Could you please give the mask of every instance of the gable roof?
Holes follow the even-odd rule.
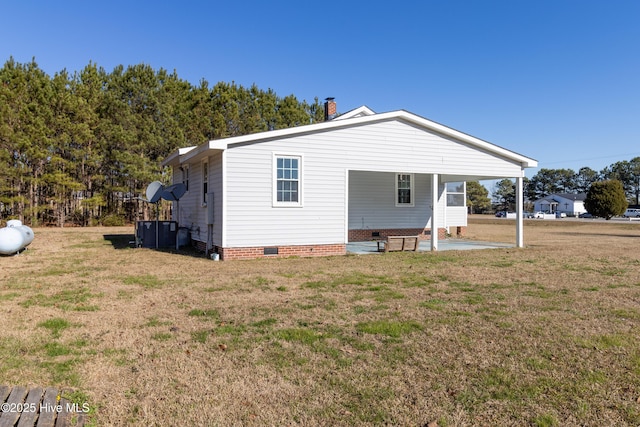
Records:
[[[350,118],[368,116],[376,114],[374,111],[365,106],[362,106],[345,113],[344,113],[333,119],[334,120],[342,120]]]
[[[546,202],[553,202],[558,203],[559,201],[555,198],[560,198],[572,201],[581,201],[583,202],[586,198],[586,193],[580,193],[576,194],[568,193],[553,193],[543,198],[536,200],[535,203]]]
[[[521,164],[524,168],[538,166],[538,161],[517,153],[422,117],[404,110],[398,110],[385,113],[375,113],[365,105],[344,114],[333,120],[319,123],[294,127],[214,140],[196,147],[189,147],[178,150],[170,155],[162,162],[162,166],[180,164],[209,150],[226,150],[230,145],[253,143],[320,132],[324,132],[336,129],[358,126],[386,121],[397,120],[409,123],[424,129],[465,143],[473,147]]]
[[[571,194],[573,193],[558,193],[553,195],[566,199],[576,201],[584,201],[586,198],[587,194],[585,193]]]

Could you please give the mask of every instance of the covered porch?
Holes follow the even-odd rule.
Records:
[[[385,170],[352,170],[347,172],[348,189],[346,206],[347,226],[345,232],[348,253],[378,253],[377,241],[387,236],[402,235],[417,235],[421,237],[419,250],[423,251],[479,249],[497,247],[523,247],[523,182],[524,170],[522,169],[519,176],[512,177],[489,175],[440,174],[423,171],[405,172]],[[462,182],[510,178],[515,181],[516,199],[516,241],[510,245],[488,242],[473,242],[468,240],[443,238],[457,228],[467,226],[466,192],[461,184]],[[407,180],[409,190],[403,193],[401,187],[402,179]],[[400,202],[403,196],[408,197],[409,203],[403,206]]]

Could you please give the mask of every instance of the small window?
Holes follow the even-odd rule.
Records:
[[[185,185],[186,191],[189,191],[189,165],[185,165],[179,168],[182,172],[182,183]]]
[[[209,174],[208,161],[204,161],[202,165],[203,170],[202,171],[202,202],[203,206],[206,206],[207,202],[208,186],[208,180]]]
[[[462,207],[466,205],[465,186],[465,182],[450,182],[446,184],[447,196],[447,206],[457,206]]]
[[[414,205],[413,192],[413,174],[396,173],[396,206],[406,206],[410,207]]]
[[[302,189],[301,182],[301,164],[302,160],[300,156],[283,156],[275,155],[275,194],[274,201],[276,205],[285,206],[301,206],[301,193]]]

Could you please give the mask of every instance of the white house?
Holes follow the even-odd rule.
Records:
[[[466,227],[465,181],[511,178],[516,180],[518,219],[516,223],[516,246],[523,247],[522,218],[522,180],[525,168],[537,167],[537,161],[403,110],[377,114],[363,106],[327,122],[210,141],[199,146],[178,149],[161,163],[173,169],[173,183],[185,182],[188,190],[174,209],[174,220],[190,230],[192,241],[203,250],[218,253],[223,260],[275,256],[305,256],[346,254],[346,242],[368,240],[389,235],[420,235],[431,239],[431,250],[437,250],[438,242],[451,228]]]
[[[556,213],[556,212],[565,213],[569,216],[576,216],[587,211],[584,206],[584,202],[586,198],[586,193],[573,194],[565,193],[559,193],[557,194],[552,194],[541,199],[536,200],[534,203],[534,210],[543,212]]]

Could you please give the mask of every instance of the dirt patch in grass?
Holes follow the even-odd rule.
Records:
[[[78,390],[95,411],[91,418],[96,425],[296,425],[422,425],[436,420],[440,426],[493,425],[640,425],[640,223],[525,221],[525,249],[500,249],[427,253],[399,253],[305,259],[275,259],[216,263],[193,254],[127,248],[131,228],[37,229],[30,249],[19,256],[0,258],[0,384],[49,385]],[[514,221],[471,218],[467,235],[470,239],[515,242]]]

